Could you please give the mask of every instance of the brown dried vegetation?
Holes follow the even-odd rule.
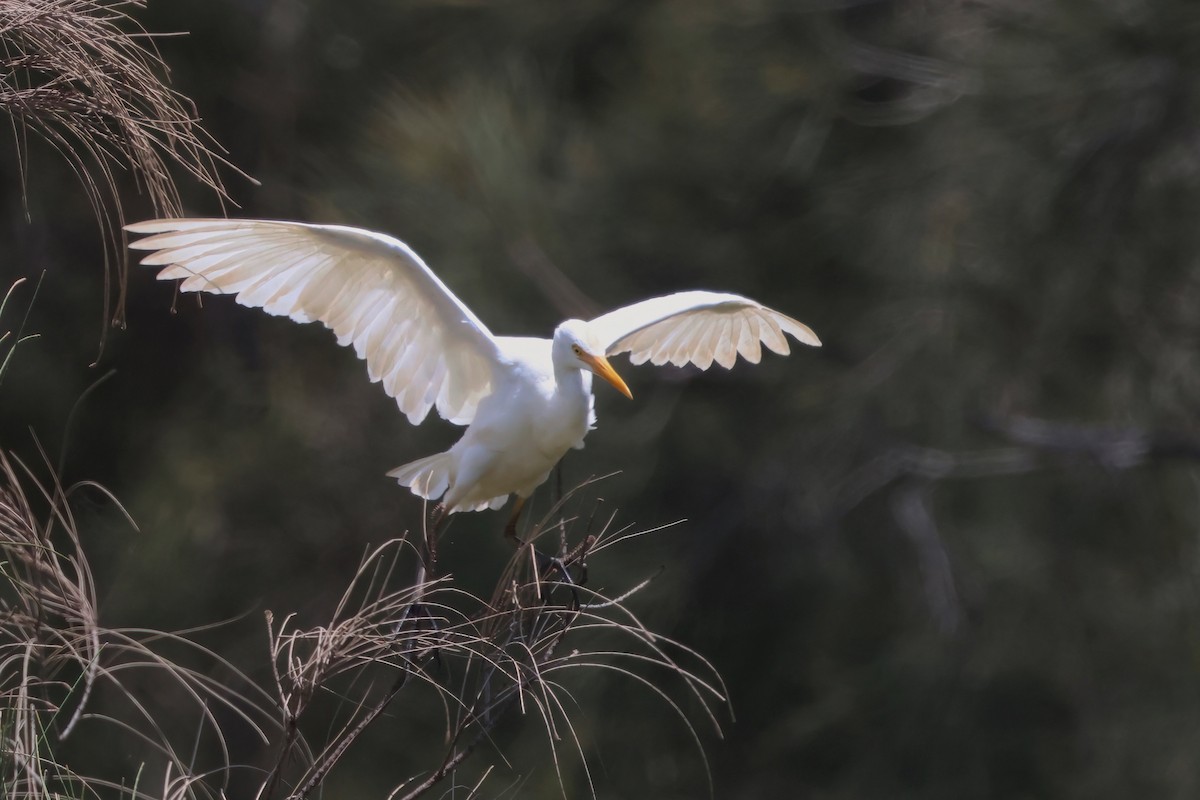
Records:
[[[128,172],[159,215],[178,214],[181,200],[171,170],[177,167],[224,199],[226,195],[216,168],[227,164],[201,126],[193,104],[163,81],[168,68],[153,49],[153,40],[126,12],[144,5],[143,0],[0,0],[0,109],[9,116],[18,153],[24,164],[30,135],[44,140],[68,162],[86,193],[109,248],[105,256],[106,280],[112,287],[105,299],[106,318],[123,322],[127,262],[122,255],[124,218],[119,195],[120,174]],[[21,174],[23,189],[30,183],[26,169]],[[118,265],[113,283],[113,264]]]

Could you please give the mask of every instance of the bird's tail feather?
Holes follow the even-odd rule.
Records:
[[[389,471],[387,475],[396,479],[400,485],[410,488],[412,492],[420,497],[431,500],[439,498],[446,492],[453,477],[452,473],[453,461],[449,452],[447,451],[413,461]]]

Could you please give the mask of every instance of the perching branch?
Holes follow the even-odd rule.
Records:
[[[647,630],[620,599],[603,596],[576,582],[594,545],[607,543],[609,531],[564,515],[558,505],[534,528],[530,543],[523,544],[500,575],[492,599],[485,601],[456,588],[448,577],[427,581],[418,552],[406,539],[393,540],[367,554],[328,624],[308,629],[292,629],[289,618],[270,633],[282,736],[274,767],[257,796],[301,799],[315,793],[352,746],[390,710],[397,716],[395,705],[419,687],[435,692],[447,709],[446,745],[432,768],[411,773],[400,785],[407,791],[395,796],[412,800],[429,792],[490,741],[499,722],[518,710],[541,721],[558,770],[560,742],[571,740],[586,769],[587,759],[571,724],[569,688],[562,678],[577,671],[614,671],[633,679],[664,699],[700,742],[683,709],[647,670],[680,680],[685,691],[716,727],[715,705],[725,701],[725,690],[711,666],[693,652]],[[301,732],[319,700],[338,697],[346,715],[323,745],[311,748]],[[550,530],[560,533],[559,564],[562,571],[577,578],[547,574],[543,559],[533,556],[532,539]],[[299,755],[309,761],[283,793],[284,771]],[[411,563],[417,569],[416,580],[402,580],[402,563]],[[381,674],[390,677],[388,690],[372,691]],[[571,636],[572,648],[561,646]]]

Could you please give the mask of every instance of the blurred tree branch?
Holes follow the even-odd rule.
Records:
[[[1044,471],[1070,469],[1089,462],[1111,471],[1123,471],[1175,460],[1200,461],[1200,438],[1183,433],[1126,426],[1087,425],[1019,415],[985,414],[976,420],[980,429],[1013,442],[1016,446],[956,452],[913,445],[897,445],[857,469],[842,483],[828,518],[839,518],[876,493],[888,490],[892,516],[914,547],[922,577],[926,601],[942,632],[952,633],[962,619],[951,563],[930,507],[930,493],[939,482],[985,479]]]
[[[979,418],[979,427],[1015,442],[1018,446],[955,452],[913,445],[896,445],[857,469],[841,485],[832,516],[841,516],[873,494],[900,480],[913,479],[933,482],[945,480],[968,480],[1020,474],[1065,467],[1086,459],[1108,469],[1126,470],[1165,460],[1200,460],[1200,438],[1177,432],[1059,422],[1024,416],[988,416]]]

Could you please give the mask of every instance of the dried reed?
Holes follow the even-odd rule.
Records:
[[[160,217],[180,213],[180,196],[170,170],[175,166],[223,199],[227,199],[217,167],[228,165],[215,142],[203,131],[192,102],[166,84],[167,67],[153,47],[153,39],[127,12],[144,6],[144,0],[0,0],[0,110],[9,115],[20,162],[23,194],[30,184],[28,160],[30,134],[45,141],[67,161],[86,193],[105,242],[105,319],[123,323],[127,273],[122,226],[125,222],[117,174],[128,171]]]

